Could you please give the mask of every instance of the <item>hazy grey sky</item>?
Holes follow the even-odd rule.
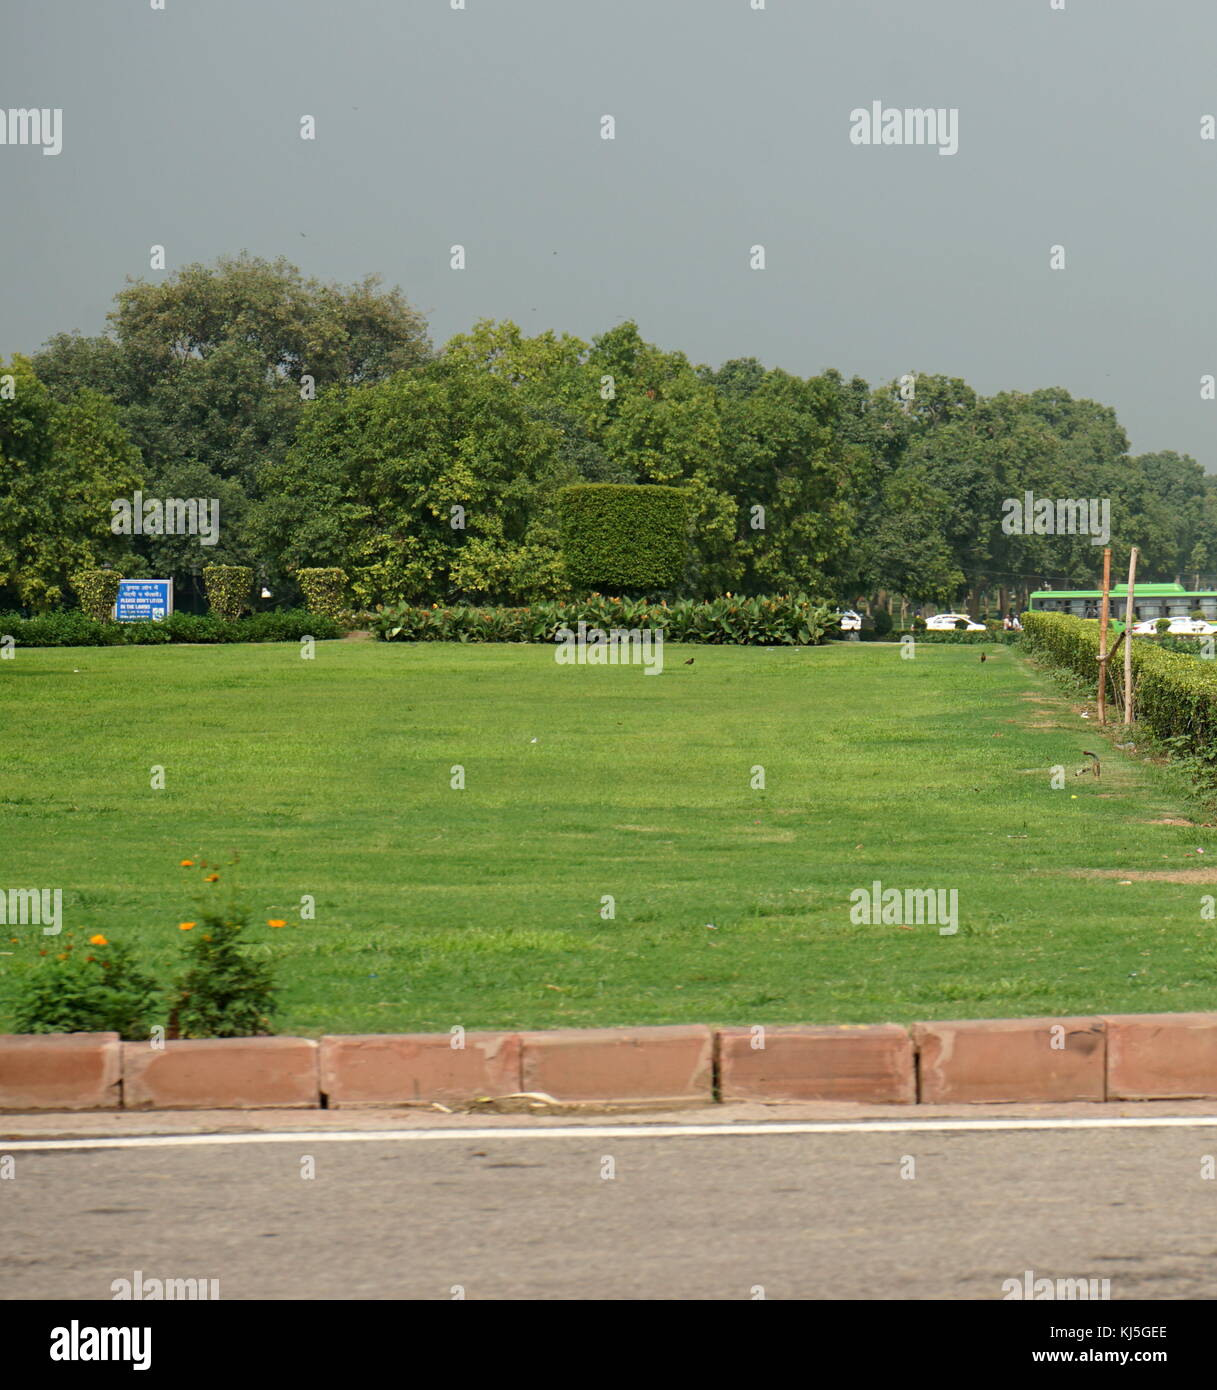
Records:
[[[1217,403],[1200,399],[1200,376],[1217,371],[1217,143],[1200,139],[1202,115],[1217,112],[1217,2],[1208,0],[986,0],[764,0],[541,0],[350,0],[166,0],[163,13],[144,0],[0,0],[0,108],[63,108],[62,153],[0,145],[0,355],[32,351],[57,330],[96,332],[126,275],[150,277],[149,246],[164,243],[170,267],[238,251],[289,257],[311,276],[348,281],[378,271],[428,314],[436,343],[488,316],[589,337],[633,316],[647,338],[711,364],[746,354],[805,376],[829,366],[879,382],[910,370],[961,375],[982,392],[1056,385],[1115,406],[1137,452],[1173,447],[1217,470]],[[850,111],[877,101],[888,107],[959,108],[958,150],[850,144]],[[467,270],[449,269],[451,244],[467,247]],[[298,138],[303,114],[317,119],[315,142]],[[1066,270],[1049,270],[1052,245],[1065,246]],[[752,245],[765,246],[766,269],[749,269]],[[616,140],[600,139],[603,115],[615,117]]]

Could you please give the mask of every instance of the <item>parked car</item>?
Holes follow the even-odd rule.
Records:
[[[1169,635],[1196,636],[1211,636],[1217,633],[1217,624],[1204,620],[1187,617],[1176,617],[1169,620],[1167,631]],[[1157,619],[1147,619],[1134,624],[1131,630],[1134,635],[1145,635],[1152,636],[1157,634]]]
[[[926,628],[930,631],[950,631],[959,630],[971,632],[983,632],[987,630],[984,624],[975,622],[967,614],[949,613],[940,613],[926,619]],[[961,619],[966,626],[961,629],[958,625]]]

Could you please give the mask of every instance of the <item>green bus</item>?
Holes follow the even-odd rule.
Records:
[[[1134,617],[1137,621],[1167,618],[1187,617],[1199,610],[1209,621],[1217,621],[1217,591],[1189,590],[1177,583],[1137,583],[1134,588]],[[1084,618],[1097,619],[1100,615],[1101,589],[1086,590],[1038,590],[1029,595],[1029,610],[1034,611],[1064,613]],[[1117,628],[1121,625],[1125,611],[1127,585],[1113,585],[1109,597],[1111,619]]]

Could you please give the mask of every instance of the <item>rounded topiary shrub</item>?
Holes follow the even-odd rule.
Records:
[[[249,599],[253,577],[252,569],[244,566],[211,565],[203,567],[203,577],[208,603],[213,614],[226,620],[236,620],[249,606]]]
[[[123,576],[109,570],[89,570],[80,572],[72,577],[71,583],[80,603],[81,610],[96,621],[107,621],[111,619]]]
[[[579,484],[560,489],[558,495],[562,552],[567,574],[577,588],[611,592],[653,592],[673,589],[683,578],[686,557],[688,518],[688,492],[682,489],[655,485],[613,484]]]
[[[310,613],[338,620],[346,608],[346,591],[347,575],[341,568],[302,568],[295,574]]]

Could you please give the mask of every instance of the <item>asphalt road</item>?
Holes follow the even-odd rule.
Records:
[[[218,1279],[221,1299],[452,1299],[556,1299],[789,1299],[1000,1299],[1010,1277],[1109,1278],[1111,1298],[1217,1298],[1217,1181],[1203,1177],[1206,1156],[1217,1156],[1217,1127],[881,1132],[860,1125],[841,1132],[739,1134],[657,1137],[639,1123],[622,1136],[586,1126],[519,1137],[465,1124],[416,1140],[361,1136],[355,1143],[296,1134],[270,1142],[82,1150],[10,1148],[13,1177],[0,1180],[0,1299],[110,1299],[112,1280],[134,1277]]]

